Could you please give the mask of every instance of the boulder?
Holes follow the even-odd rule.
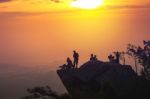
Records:
[[[74,68],[68,69],[63,69],[57,70],[57,72],[61,80],[68,91],[69,94],[74,97],[78,99],[94,99],[94,96],[96,96],[100,94],[102,94],[103,91],[107,91],[107,92],[111,90],[110,94],[111,93],[113,93],[113,97],[121,98],[130,94],[131,94],[134,89],[133,87],[136,85],[137,75],[131,67],[132,66],[118,64],[114,63],[105,62],[97,61],[89,61],[85,63],[78,69]]]

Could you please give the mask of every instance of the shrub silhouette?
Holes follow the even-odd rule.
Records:
[[[59,99],[59,97],[56,92],[52,91],[50,87],[48,86],[44,87],[39,86],[35,87],[31,89],[27,89],[27,92],[30,94],[27,96],[23,97],[23,99],[35,99],[36,98],[47,99],[47,97],[51,97],[55,99]]]

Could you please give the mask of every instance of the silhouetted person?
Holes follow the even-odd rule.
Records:
[[[94,61],[97,61],[98,60],[96,55],[94,55]]]
[[[73,64],[70,58],[68,57],[66,61],[67,62],[67,66],[68,68],[72,68],[73,66]]]
[[[119,62],[120,58],[120,54],[117,50],[117,52],[115,52],[115,56],[116,56],[115,62],[118,64],[120,64],[120,60]]]
[[[111,62],[112,55],[111,54],[108,56],[109,62]]]
[[[90,61],[93,61],[94,59],[94,55],[92,54],[91,53]]]
[[[78,65],[79,55],[76,51],[73,51],[74,64],[73,64],[76,69]]]
[[[114,62],[114,57],[111,53],[108,57],[108,58],[110,62]]]

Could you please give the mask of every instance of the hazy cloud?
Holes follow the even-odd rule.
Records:
[[[107,6],[107,8],[116,9],[132,9],[145,8],[150,8],[150,4],[146,4],[142,5],[117,5],[111,6]]]

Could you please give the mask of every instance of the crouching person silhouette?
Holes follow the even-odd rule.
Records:
[[[67,63],[67,68],[73,68],[73,64],[71,59],[68,57],[66,61]]]
[[[61,66],[59,66],[59,68],[64,69],[73,68],[73,64],[70,58],[68,57],[66,61],[66,64],[65,64]]]

